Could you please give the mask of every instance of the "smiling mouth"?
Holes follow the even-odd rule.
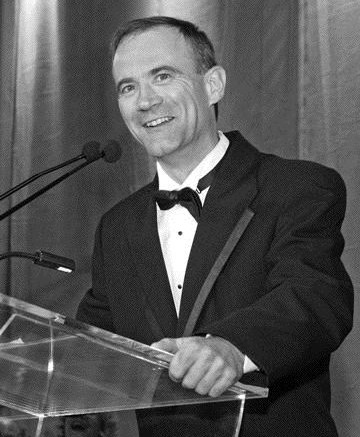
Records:
[[[161,117],[150,121],[143,124],[144,127],[147,128],[151,128],[160,126],[169,122],[173,120],[175,118],[173,117],[168,116],[164,117]]]

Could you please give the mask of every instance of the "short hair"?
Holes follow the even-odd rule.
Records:
[[[144,18],[131,20],[123,27],[118,28],[113,37],[111,44],[112,57],[114,57],[117,48],[123,39],[130,35],[139,34],[156,27],[165,26],[176,28],[179,32],[191,46],[193,50],[198,73],[204,73],[211,68],[216,65],[215,53],[213,45],[207,35],[194,24],[190,22],[166,16],[154,16]]]
[[[194,55],[195,67],[198,74],[204,74],[211,68],[217,64],[215,56],[215,51],[212,43],[204,31],[200,30],[196,25],[188,21],[166,16],[153,16],[149,17],[131,20],[123,26],[118,28],[114,34],[110,45],[112,60],[120,43],[128,36],[133,35],[140,34],[150,29],[163,26],[175,28],[182,35],[192,48]],[[214,104],[216,120],[218,117],[218,104]]]

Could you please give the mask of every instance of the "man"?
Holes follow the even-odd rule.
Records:
[[[213,48],[206,35],[190,23],[164,17],[153,17],[131,22],[114,36],[113,72],[121,115],[132,134],[157,161],[157,175],[154,181],[117,205],[104,216],[97,231],[93,264],[93,286],[80,304],[77,318],[103,328],[174,353],[169,370],[170,377],[187,388],[215,397],[249,372],[266,376],[271,391],[268,400],[247,403],[240,436],[337,436],[336,429],[330,415],[329,358],[352,327],[352,285],[339,259],[344,246],[340,230],[345,208],[345,187],[336,172],[314,163],[286,160],[259,152],[237,132],[221,133],[216,128],[217,104],[224,95],[226,76],[224,69],[216,64]],[[192,433],[183,424],[167,427],[179,411],[170,409],[163,413],[156,412],[139,414],[140,431],[145,435],[201,435],[199,430]],[[222,409],[219,403],[214,406],[185,408],[184,418],[209,417]]]

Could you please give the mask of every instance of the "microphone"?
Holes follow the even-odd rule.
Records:
[[[40,250],[39,250],[32,254],[25,252],[13,251],[2,254],[0,254],[0,261],[11,257],[15,257],[31,259],[33,263],[44,267],[49,268],[60,271],[66,273],[72,273],[75,269],[75,261],[69,258],[64,257]]]
[[[85,158],[88,163],[92,162],[98,159],[103,155],[100,151],[100,143],[95,141],[90,141],[83,146],[81,155],[77,155],[79,156],[74,159],[79,158],[77,159]]]
[[[121,156],[122,152],[121,148],[118,142],[114,140],[108,140],[103,148],[100,152],[100,144],[94,141],[87,143],[83,146],[82,153],[78,158],[85,158],[88,163],[90,163],[101,158],[103,158],[105,162],[109,163],[113,163],[119,160]]]
[[[122,152],[122,151],[118,142],[114,140],[108,140],[104,148],[101,153],[101,157],[103,158],[105,162],[109,163],[113,163],[119,160],[121,156]]]
[[[83,145],[81,154],[75,157],[60,164],[40,172],[34,175],[10,189],[1,195],[0,196],[0,201],[8,197],[12,194],[18,191],[32,182],[45,175],[55,171],[73,163],[81,159],[86,159],[86,161],[90,163],[96,160],[102,156],[100,150],[100,143],[95,141],[91,141]]]
[[[88,143],[84,145],[82,154],[56,167],[60,168],[72,162],[85,158],[87,161],[79,165],[50,183],[46,185],[27,198],[8,210],[4,213],[0,215],[0,221],[1,221],[22,207],[26,205],[36,198],[78,171],[91,163],[101,158],[102,158],[109,163],[114,163],[120,159],[122,152],[119,143],[114,140],[109,140],[104,147],[102,151],[99,150],[99,143],[94,142]],[[49,173],[50,171],[54,171],[55,167],[48,170],[45,170],[43,174]],[[28,181],[23,181],[25,185],[31,182],[30,179],[35,180],[30,177]],[[38,174],[35,179],[41,176]]]

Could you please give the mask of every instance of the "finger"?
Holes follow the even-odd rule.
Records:
[[[210,390],[209,389],[208,395],[212,397],[217,397],[221,395],[235,383],[237,378],[233,376],[233,373],[229,368],[224,371],[222,375],[214,384]]]
[[[211,387],[215,380],[219,377],[224,366],[224,360],[219,356],[215,354],[213,350],[206,345],[196,349],[191,355],[192,362],[188,361],[188,370],[183,379],[183,386],[187,388],[198,388],[199,383],[202,381],[200,388],[201,393],[206,393]]]
[[[196,389],[199,384],[206,376],[209,372],[211,366],[211,362],[210,362],[203,356],[199,356],[197,360],[193,361],[192,365],[190,365],[187,371],[182,380],[183,387],[191,389]]]
[[[161,340],[152,344],[151,343],[151,347],[159,349],[172,353],[176,353],[178,350],[177,339],[169,338],[165,338]]]
[[[212,358],[212,362],[207,362],[205,366],[199,361],[190,369],[188,373],[183,380],[183,385],[187,384],[191,385],[190,388],[194,388],[197,393],[204,395],[208,394],[211,389],[222,376],[225,370],[225,362],[220,356],[216,356]]]
[[[201,350],[196,342],[192,341],[179,342],[177,341],[179,348],[178,352],[174,356],[170,364],[169,373],[171,377],[178,381],[183,379],[183,378],[196,361],[202,359]]]

